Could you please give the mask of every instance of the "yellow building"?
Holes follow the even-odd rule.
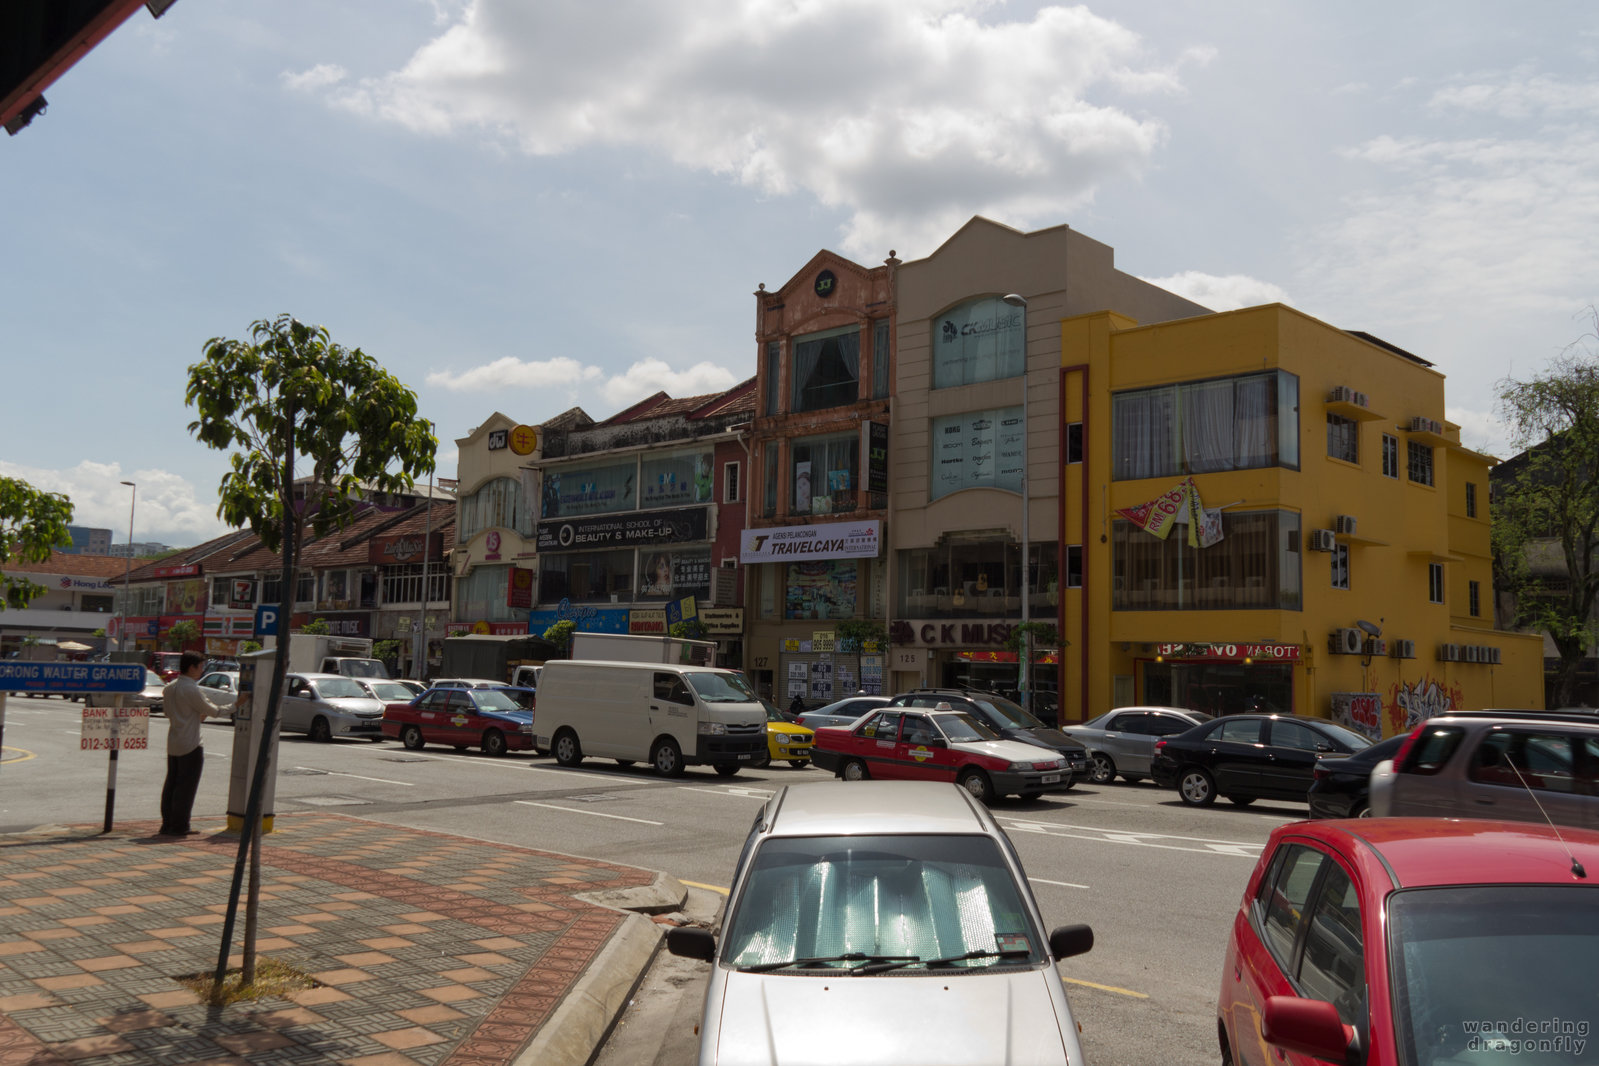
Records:
[[[1059,464],[1060,553],[1082,553],[1082,587],[1061,587],[1058,619],[1065,642],[1058,669],[1063,721],[1079,720],[1132,703],[1172,704],[1219,713],[1264,708],[1335,719],[1374,735],[1388,735],[1446,709],[1542,705],[1542,647],[1539,638],[1493,630],[1487,470],[1496,461],[1459,444],[1459,428],[1444,421],[1444,377],[1426,361],[1369,336],[1340,330],[1280,304],[1146,325],[1108,310],[1061,319],[1061,420],[1082,425],[1082,462]],[[1205,510],[1189,536],[1189,486]]]

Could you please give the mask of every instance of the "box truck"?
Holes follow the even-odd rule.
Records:
[[[389,675],[384,662],[372,657],[373,641],[368,638],[338,636],[292,632],[289,637],[288,671],[295,673],[326,673],[353,677],[387,679]]]
[[[560,655],[560,649],[553,643],[531,634],[466,634],[447,638],[443,641],[441,665],[438,676],[442,678],[483,678],[521,687],[536,688],[540,669],[545,662]]]
[[[571,659],[668,663],[710,666],[715,665],[716,642],[711,641],[676,638],[668,636],[589,632],[577,632],[572,635]]]

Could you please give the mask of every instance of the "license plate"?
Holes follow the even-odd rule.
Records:
[[[749,760],[754,757],[749,753],[742,753],[737,756],[741,760]]]
[[[1041,784],[1050,784],[1059,783],[1061,776],[1060,774],[1046,774],[1041,779]]]

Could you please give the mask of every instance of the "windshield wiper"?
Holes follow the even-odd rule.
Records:
[[[930,969],[944,967],[958,961],[989,958],[1006,959],[1023,959],[1031,956],[1031,948],[1016,948],[1001,950],[980,949],[961,954],[928,961],[925,965]]]
[[[860,952],[851,952],[830,956],[803,958],[777,962],[759,964],[738,968],[746,972],[761,973],[787,968],[815,968],[831,962],[859,962],[865,964],[909,965],[921,960],[916,956],[873,955]],[[848,972],[863,972],[865,967],[850,967]]]

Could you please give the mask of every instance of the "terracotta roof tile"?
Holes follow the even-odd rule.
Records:
[[[6,562],[0,569],[7,573],[42,573],[84,577],[120,578],[129,567],[128,561],[123,557],[54,552],[45,562],[32,562],[14,558]],[[137,558],[132,562],[135,567],[145,565]]]

